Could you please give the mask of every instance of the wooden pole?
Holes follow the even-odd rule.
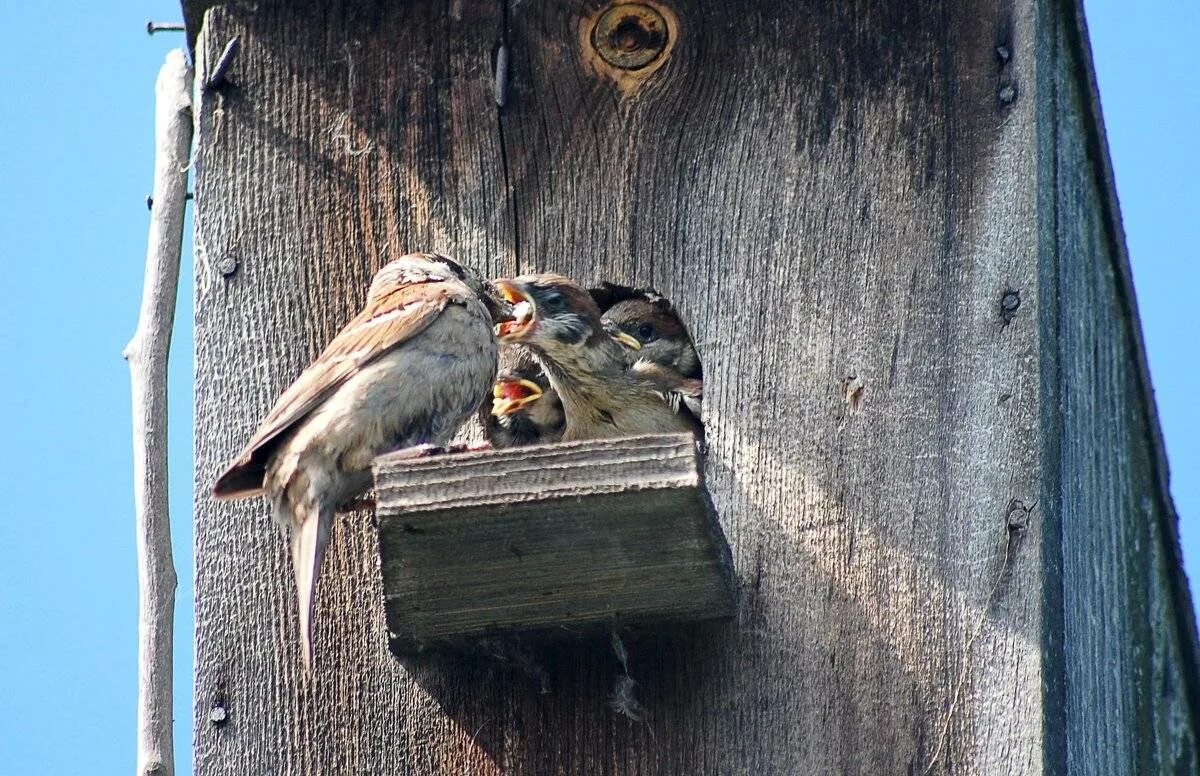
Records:
[[[321,773],[604,775],[1191,773],[1197,769],[1196,634],[1178,560],[1173,515],[1151,448],[1157,431],[1135,353],[1137,322],[1119,279],[1127,269],[1098,161],[1105,151],[1080,90],[1086,78],[1074,0],[931,0],[925,3],[753,0],[396,3],[300,1],[212,6],[195,45],[209,69],[235,37],[242,46],[220,88],[197,103],[196,488],[196,774]],[[338,519],[316,604],[318,671],[306,678],[300,663],[287,547],[262,500],[215,504],[207,495],[213,479],[279,394],[360,306],[372,271],[404,251],[442,249],[494,276],[540,270],[657,289],[677,303],[705,362],[705,483],[730,546],[738,593],[734,620],[708,629],[554,649],[505,661],[390,654],[376,523],[368,513]],[[646,713],[634,722],[608,705],[624,661]]]
[[[176,301],[188,175],[188,160],[192,134],[191,101],[191,72],[181,49],[169,52],[156,82],[154,184],[143,296],[137,329],[123,352],[131,371],[137,552],[139,587],[139,670],[137,775],[142,776],[170,776],[174,773],[172,683],[174,606],[177,578],[173,562],[169,513],[167,451],[167,372]]]

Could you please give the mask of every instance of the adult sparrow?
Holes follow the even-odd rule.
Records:
[[[493,397],[490,411],[485,420],[485,433],[494,447],[501,448],[555,442],[561,439],[565,423],[562,403],[530,351],[520,347],[510,346],[501,349],[499,374],[493,387]]]
[[[495,281],[496,288],[513,305],[512,318],[497,325],[497,333],[502,344],[520,344],[532,350],[562,403],[565,419],[563,441],[653,433],[674,432],[697,429],[693,418],[675,411],[664,401],[660,387],[628,368],[624,347],[610,336],[602,324],[600,310],[589,292],[562,275],[544,274]]]
[[[384,452],[424,444],[444,444],[486,398],[496,372],[497,348],[492,326],[492,313],[499,309],[499,302],[475,275],[444,255],[422,253],[406,255],[387,264],[373,277],[364,309],[345,326],[310,366],[281,395],[242,451],[217,479],[212,492],[221,500],[265,494],[270,500],[276,520],[290,529],[292,562],[298,598],[302,656],[307,671],[311,669],[313,654],[311,633],[314,596],[335,509],[371,486],[371,460]]]

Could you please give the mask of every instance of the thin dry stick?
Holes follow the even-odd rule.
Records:
[[[964,650],[962,665],[955,682],[950,705],[944,718],[933,754],[924,771],[925,776],[932,773],[938,762],[948,739],[950,727],[957,710],[962,689],[970,669],[970,660],[975,643],[981,635],[987,622],[988,614],[995,601],[1001,586],[1009,570],[1015,542],[1019,540],[1021,528],[1008,522],[1005,546],[999,570],[989,591]],[[1008,514],[1011,515],[1019,502],[1013,501],[1010,505]]]
[[[172,696],[173,614],[177,576],[173,565],[168,507],[167,453],[167,368],[177,292],[192,128],[190,91],[191,73],[181,50],[169,52],[156,82],[155,159],[153,198],[142,303],[137,328],[123,354],[130,366],[132,385],[133,448],[139,595],[139,676],[137,773],[141,776],[173,776]]]

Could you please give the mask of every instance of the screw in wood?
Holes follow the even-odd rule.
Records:
[[[162,32],[181,32],[185,31],[185,25],[182,23],[167,23],[148,21],[146,25],[146,30],[149,35],[153,35]]]
[[[219,259],[216,265],[217,270],[224,276],[228,277],[236,272],[239,266],[239,262],[237,258],[231,255],[227,255]]]
[[[228,722],[228,712],[223,703],[223,699],[216,700],[210,709],[209,716],[209,720],[212,725],[219,728]]]
[[[667,22],[661,13],[651,6],[639,3],[621,3],[608,8],[598,19],[592,31],[591,41],[593,46],[605,62],[619,69],[633,71],[648,67],[666,50],[669,40]]]
[[[1000,306],[1000,313],[1002,321],[1005,326],[1009,325],[1015,317],[1018,310],[1021,304],[1021,300],[1019,291],[1008,289],[1001,295]]]
[[[235,36],[227,43],[209,77],[204,84],[205,91],[219,89],[225,85],[227,72],[237,54],[240,49],[240,36]]]

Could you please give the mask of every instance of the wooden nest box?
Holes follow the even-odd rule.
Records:
[[[392,650],[405,655],[433,645],[462,644],[471,637],[504,632],[581,633],[607,626],[726,618],[734,611],[728,548],[703,489],[696,440],[689,434],[670,434],[481,451],[413,459],[401,453],[380,457],[375,465],[383,590]]]

